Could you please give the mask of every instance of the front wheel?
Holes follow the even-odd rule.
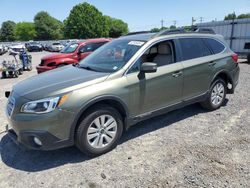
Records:
[[[215,110],[221,107],[223,104],[225,100],[227,90],[225,81],[219,78],[220,79],[215,80],[211,86],[210,89],[207,99],[203,102],[201,103],[202,107],[203,107],[209,110]]]
[[[248,64],[250,64],[250,54],[248,54],[247,59]]]
[[[76,135],[76,146],[83,152],[88,155],[95,156],[103,154],[111,150],[116,147],[121,136],[123,131],[123,122],[121,116],[117,110],[111,107],[107,106],[97,106],[90,111],[81,122],[77,130]]]

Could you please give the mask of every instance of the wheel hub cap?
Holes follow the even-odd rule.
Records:
[[[103,148],[109,145],[114,139],[117,133],[117,123],[115,119],[112,116],[108,115],[102,115],[98,117],[90,124],[90,125],[87,131],[87,140],[90,145],[94,148]]]
[[[225,89],[223,84],[219,83],[217,83],[214,87],[212,91],[211,100],[212,104],[218,106],[216,105],[220,105],[222,102],[224,97]]]

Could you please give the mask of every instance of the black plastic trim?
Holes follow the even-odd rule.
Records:
[[[13,129],[9,129],[11,130],[8,130],[8,135],[17,145],[21,145],[26,147],[27,148],[37,150],[53,150],[70,146],[75,145],[69,140],[61,140],[55,136],[46,131],[22,131],[17,135]],[[42,143],[42,146],[40,146],[34,143],[33,138],[36,137],[40,139]]]

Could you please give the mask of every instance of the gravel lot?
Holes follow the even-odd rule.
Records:
[[[17,79],[8,79],[0,80],[0,158],[0,187],[92,187],[209,187],[249,187],[250,183],[250,72],[250,65],[241,62],[240,82],[234,95],[228,95],[226,104],[219,110],[212,112],[205,111],[197,104],[170,113],[138,124],[125,133],[120,143],[116,149],[102,156],[95,158],[89,158],[82,154],[74,147],[48,152],[32,151],[17,147],[6,135],[4,128],[7,123],[4,112],[6,101],[4,94],[4,90],[11,90],[13,84],[36,74],[35,70],[25,73]],[[33,53],[33,65],[36,66],[47,52]],[[0,56],[0,62],[7,56]]]

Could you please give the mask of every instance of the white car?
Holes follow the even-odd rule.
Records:
[[[53,43],[52,43],[49,48],[49,50],[53,52],[57,52],[61,51],[64,47],[61,43],[57,42]]]
[[[24,44],[18,43],[19,44],[15,44],[9,47],[10,49],[11,50],[17,52],[19,52],[25,49],[26,49]]]

